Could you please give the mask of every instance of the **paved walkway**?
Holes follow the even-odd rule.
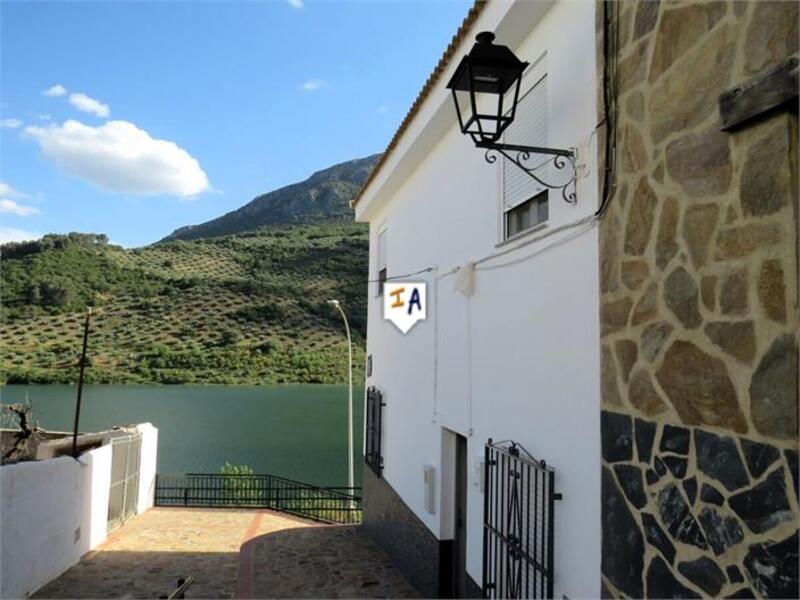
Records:
[[[325,526],[272,511],[208,509],[154,508],[136,517],[113,533],[106,542],[65,573],[36,592],[33,598],[157,598],[173,591],[178,577],[194,576],[195,581],[186,594],[186,598],[275,598],[298,597],[332,598],[343,597],[377,598],[382,597],[415,597],[415,592],[394,567],[385,553],[362,535],[358,526]]]
[[[358,525],[312,527],[282,531],[257,537],[243,546],[243,554],[249,553],[252,561],[252,589],[238,589],[237,597],[268,598],[411,598],[419,596],[397,570],[383,551],[363,536]]]

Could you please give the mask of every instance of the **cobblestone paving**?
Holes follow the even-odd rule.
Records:
[[[33,598],[157,598],[173,590],[179,577],[190,575],[196,579],[186,594],[187,598],[277,597],[301,596],[326,597],[397,597],[413,595],[413,591],[394,569],[384,553],[361,536],[357,526],[325,526],[271,511],[203,509],[155,508],[135,518],[114,532],[106,542],[62,575],[36,592]],[[275,570],[275,565],[283,565],[280,572]]]
[[[358,525],[326,526],[282,531],[257,537],[246,544],[252,553],[253,573],[252,598],[413,598],[419,596],[393,565],[387,555],[363,534]]]

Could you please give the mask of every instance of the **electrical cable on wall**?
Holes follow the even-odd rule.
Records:
[[[603,80],[604,118],[599,125],[606,124],[603,183],[601,203],[595,215],[600,220],[604,215],[616,188],[617,125],[618,105],[617,99],[618,81],[618,67],[619,27],[618,2],[607,0],[603,4]]]
[[[588,224],[587,231],[593,227],[597,219],[594,213],[576,220],[545,231],[541,234],[520,242],[501,251],[491,253],[469,263],[474,266],[476,270],[484,270],[498,268],[507,265],[516,264],[525,258],[492,267],[485,267],[478,269],[478,265],[501,257],[510,253],[564,231]],[[408,273],[389,277],[382,279],[368,279],[339,284],[339,287],[352,286],[406,279],[413,276],[438,270],[438,268],[431,266]],[[434,279],[438,280],[459,273],[463,267],[456,266],[443,273],[435,275]],[[536,255],[555,245],[559,244],[564,240],[558,240],[552,245],[537,250]],[[584,234],[584,230],[577,233]],[[570,239],[578,236],[569,236]]]
[[[467,361],[466,378],[467,390],[468,434],[471,438],[473,434],[473,401],[472,362],[472,328],[471,305],[471,296],[466,296],[466,345]]]
[[[402,279],[429,272],[434,271],[435,267],[427,267],[413,272],[387,277],[384,279],[373,279],[344,281],[336,286],[340,288],[345,287],[363,285],[374,283],[378,283]]]
[[[435,276],[433,281],[434,293],[434,306],[433,304],[434,318],[433,324],[434,330],[434,338],[433,343],[434,347],[433,358],[433,406],[432,423],[438,421],[439,414],[438,413],[438,304],[438,285],[439,277]]]
[[[584,227],[556,240],[551,244],[537,248],[532,252],[521,257],[496,265],[476,266],[476,271],[485,271],[498,269],[514,265],[521,263],[574,239],[582,235],[595,227],[597,223],[597,219],[593,215],[576,222],[563,227],[562,231],[584,225]],[[493,256],[481,262],[487,262]]]

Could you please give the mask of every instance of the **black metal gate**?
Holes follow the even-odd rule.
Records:
[[[139,484],[139,473],[141,449],[141,433],[130,435],[112,438],[112,458],[111,479],[108,514],[108,531],[115,529],[136,513]]]
[[[483,598],[553,598],[553,586],[554,501],[562,497],[554,491],[554,470],[546,465],[545,460],[537,461],[520,445],[512,441],[493,443],[490,438],[485,447],[484,484],[483,575]]]

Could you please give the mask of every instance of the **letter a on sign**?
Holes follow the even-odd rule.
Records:
[[[405,335],[417,322],[426,318],[426,284],[421,282],[387,282],[384,287],[384,318],[390,321]]]

